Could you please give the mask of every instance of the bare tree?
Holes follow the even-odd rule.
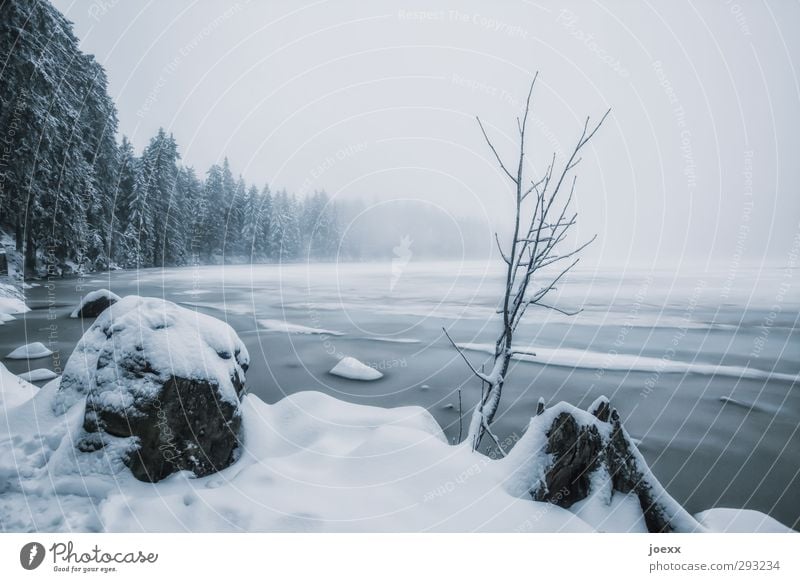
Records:
[[[487,144],[505,175],[513,186],[515,197],[515,215],[513,235],[509,246],[504,249],[496,232],[495,237],[500,254],[506,266],[506,286],[498,314],[502,314],[502,332],[496,341],[491,370],[487,373],[477,370],[445,329],[445,334],[482,385],[481,397],[473,412],[466,437],[470,441],[473,450],[477,450],[484,436],[488,434],[501,452],[506,454],[491,427],[498,409],[511,358],[515,353],[513,345],[515,331],[530,305],[554,310],[565,315],[575,315],[581,310],[569,311],[548,303],[546,297],[579,261],[579,253],[595,240],[596,236],[568,251],[561,250],[566,237],[577,221],[578,214],[570,211],[577,179],[573,171],[581,161],[580,152],[594,135],[610,113],[610,108],[595,126],[590,127],[590,118],[586,118],[580,138],[565,163],[556,170],[557,157],[555,153],[541,177],[530,179],[525,176],[525,150],[526,130],[537,73],[530,86],[522,119],[517,117],[519,140],[518,157],[513,171],[504,163],[488,135],[480,118],[476,119]]]

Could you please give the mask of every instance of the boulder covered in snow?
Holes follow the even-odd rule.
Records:
[[[177,471],[188,470],[200,477],[223,469],[235,460],[239,443],[241,421],[240,402],[245,386],[245,374],[249,361],[247,350],[233,329],[224,322],[160,299],[131,296],[123,298],[101,314],[80,341],[64,369],[59,392],[53,403],[55,413],[63,413],[85,396],[84,434],[78,446],[83,451],[95,450],[127,438],[129,447],[124,462],[139,480],[156,482]]]
[[[356,358],[347,356],[343,358],[330,370],[330,374],[352,380],[369,381],[377,380],[383,377],[383,374],[377,370],[361,362]]]
[[[119,301],[121,297],[106,289],[100,289],[91,292],[84,296],[79,304],[70,315],[71,318],[93,318],[98,316],[110,306]]]
[[[563,402],[545,411],[541,403],[524,436],[509,456],[517,459],[519,466],[516,472],[523,479],[524,487],[535,501],[547,501],[576,512],[579,516],[607,514],[611,507],[629,506],[631,513],[639,517],[630,522],[640,521],[642,529],[651,532],[682,532],[702,530],[702,526],[667,493],[651,472],[644,459],[622,425],[618,414],[604,396],[593,402],[588,413]],[[631,525],[631,532],[637,528]]]

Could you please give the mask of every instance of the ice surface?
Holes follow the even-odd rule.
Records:
[[[331,374],[345,378],[354,380],[367,381],[377,380],[383,377],[382,373],[364,364],[355,358],[348,356],[341,359],[330,371]]]

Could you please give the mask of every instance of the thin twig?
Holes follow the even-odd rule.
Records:
[[[485,375],[477,371],[468,359],[461,348],[455,343],[447,331],[445,327],[442,328],[446,336],[455,349],[456,349],[463,359],[475,376],[479,378],[484,381],[486,381]]]
[[[501,159],[494,146],[489,138],[479,117],[476,116],[476,119],[486,141],[493,153],[501,168],[511,180],[515,183],[517,182],[516,178],[508,171]]]
[[[462,442],[463,430],[463,423],[462,400],[462,391],[460,385],[458,388],[459,418],[459,432],[458,443]]]

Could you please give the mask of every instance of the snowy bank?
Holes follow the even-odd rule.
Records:
[[[58,380],[46,385],[34,399],[6,413],[0,421],[0,523],[6,531],[290,531],[357,532],[478,531],[529,532],[642,531],[642,512],[624,495],[591,507],[565,509],[553,503],[535,501],[523,490],[516,489],[520,457],[527,458],[536,440],[521,439],[517,455],[496,461],[463,447],[448,445],[432,416],[419,406],[388,409],[346,403],[317,392],[298,392],[270,406],[251,394],[242,399],[244,442],[239,460],[220,472],[199,478],[183,471],[155,484],[138,482],[113,451],[79,452],[74,442],[82,430],[83,402],[78,402],[63,416],[50,413],[58,388]],[[727,527],[751,527],[750,531],[789,531],[763,513],[711,510],[699,515],[697,531],[725,531]]]
[[[13,374],[0,362],[0,410],[7,409],[17,406],[27,401],[35,396],[39,389],[25,380]],[[0,484],[0,493],[3,490]]]
[[[0,282],[0,324],[14,319],[13,314],[27,313],[30,310],[25,303],[22,291],[16,286]]]

